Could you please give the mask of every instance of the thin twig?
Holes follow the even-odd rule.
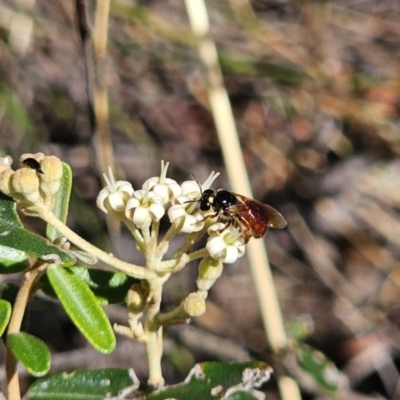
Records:
[[[14,333],[20,332],[22,322],[26,309],[29,298],[32,292],[32,288],[37,279],[43,272],[47,266],[47,264],[41,264],[24,274],[24,280],[18,292],[13,308],[8,328],[7,335],[8,336]],[[17,368],[17,361],[14,355],[8,346],[6,348],[6,369],[8,392],[8,400],[20,400],[21,398]]]
[[[95,130],[95,123],[93,101],[94,74],[93,51],[91,41],[91,32],[85,0],[75,0],[76,16],[80,37],[82,44],[82,49],[85,74],[85,89],[87,100],[87,107],[91,132],[93,135]]]
[[[56,218],[53,213],[45,211],[40,216],[40,217],[55,228],[72,243],[78,247],[94,256],[111,266],[128,275],[138,279],[154,279],[155,276],[154,272],[148,270],[143,267],[125,262],[115,257],[111,254],[109,254],[94,246],[82,238]]]
[[[193,32],[199,37],[199,55],[207,70],[208,76],[208,93],[211,110],[221,146],[227,171],[233,190],[242,193],[247,196],[251,196],[251,190],[238,137],[232,110],[228,95],[224,86],[222,74],[219,64],[217,50],[215,44],[209,36],[209,23],[206,6],[203,0],[186,0],[185,2]],[[278,354],[286,347],[287,339],[271,271],[265,247],[262,241],[251,240],[248,245],[248,257],[259,302],[267,337],[273,351]],[[282,400],[296,400],[301,398],[297,383],[290,377],[277,377]]]
[[[114,162],[114,158],[111,140],[111,134],[109,126],[109,108],[108,103],[107,80],[106,58],[107,54],[108,31],[108,27],[110,0],[97,0],[93,41],[95,56],[95,75],[94,98],[94,109],[96,122],[97,144],[97,152],[100,171],[105,171],[110,165],[115,171]]]

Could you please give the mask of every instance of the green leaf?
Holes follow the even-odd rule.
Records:
[[[243,400],[252,399],[257,399],[256,395],[260,393],[255,390],[265,382],[269,380],[272,370],[268,365],[262,362],[254,361],[245,363],[211,362],[207,362],[198,364],[193,368],[183,383],[173,386],[167,387],[155,392],[150,393],[146,398],[148,400],[162,400],[168,398],[172,398],[180,400],[190,400],[194,399],[211,400],[218,398],[222,398],[225,394],[229,395],[229,399]]]
[[[7,326],[10,319],[11,313],[11,305],[8,301],[0,299],[0,336],[2,336]]]
[[[311,375],[319,385],[327,391],[333,393],[337,391],[339,387],[339,382],[335,378],[340,376],[334,364],[324,354],[308,345],[301,343],[297,343],[296,346],[295,351],[300,367]]]
[[[26,230],[24,228],[16,212],[16,205],[11,198],[0,193],[0,245],[4,246],[24,252],[30,255],[33,255],[40,259],[51,257],[59,258],[62,264],[66,266],[72,266],[76,261],[68,254],[42,237]]]
[[[140,282],[120,272],[111,272],[80,267],[75,267],[75,266],[69,269],[88,285],[98,300],[102,304],[113,304],[125,302],[127,293],[129,289],[135,282]]]
[[[22,251],[6,246],[0,245],[0,274],[15,273],[20,272],[26,269],[29,265],[29,259],[26,253]]]
[[[72,184],[72,173],[71,169],[68,164],[62,162],[63,168],[63,173],[60,188],[56,195],[55,199],[55,203],[52,211],[55,216],[60,220],[65,223],[67,219],[69,203]],[[52,226],[48,223],[46,231],[46,237],[53,242],[57,238],[62,235]]]
[[[28,135],[32,135],[34,130],[33,126],[34,126],[23,104],[19,100],[13,88],[1,82],[0,87],[0,108],[5,111],[5,114],[13,129],[17,130]]]
[[[20,288],[19,286],[12,282],[5,282],[1,288],[1,297],[2,299],[8,301],[12,306],[15,302],[16,297]]]
[[[306,316],[302,316],[291,319],[288,324],[287,331],[289,336],[296,342],[304,342],[311,335],[313,331],[314,325],[312,318],[308,315]]]
[[[105,353],[109,353],[114,350],[116,343],[115,336],[109,321],[107,317],[97,301],[93,293],[86,284],[75,275],[69,271],[62,267],[52,266],[47,271],[48,278],[61,303],[73,322],[90,343],[99,351]]]
[[[255,394],[254,394],[247,390],[242,390],[238,389],[231,393],[226,397],[225,396],[224,400],[259,400],[260,397]]]
[[[311,80],[310,76],[298,69],[291,66],[286,66],[279,64],[275,64],[269,63],[255,59],[234,58],[221,55],[219,57],[222,69],[225,74],[233,74],[257,77],[269,77],[278,82],[287,83],[295,83],[310,82]]]
[[[70,374],[63,373],[39,380],[30,387],[28,394],[30,400],[53,400],[57,399],[68,400],[103,400],[112,396],[117,396],[121,390],[134,385],[138,385],[137,379],[133,371],[125,369],[106,369],[102,370],[76,371]]]
[[[17,284],[10,282],[6,282],[1,288],[1,298],[6,301],[10,303],[12,307],[14,306],[16,298],[20,289],[20,286],[16,285]],[[20,331],[28,330],[29,326],[30,316],[29,310],[30,304],[30,302],[27,307],[27,312],[24,313],[23,319]],[[6,336],[4,336],[2,340],[6,341]]]
[[[139,281],[120,272],[113,272],[91,269],[79,266],[75,266],[67,269],[88,285],[95,296],[100,305],[124,303],[126,299],[127,293],[132,284]],[[41,290],[51,297],[57,297],[46,275],[44,275],[40,278]]]
[[[116,396],[121,395],[121,390],[126,389],[129,394],[138,396],[142,399],[153,400],[164,400],[168,398],[173,398],[179,400],[214,400],[222,397],[229,390],[226,398],[230,400],[254,400],[260,398],[260,393],[253,389],[259,386],[269,379],[272,369],[262,362],[232,363],[221,362],[217,363],[206,362],[195,366],[184,383],[164,388],[158,391],[149,393],[137,392],[139,383],[132,370],[114,369],[83,371],[77,371],[71,374],[60,374],[47,378],[39,380],[33,384],[29,390],[28,395],[30,400],[52,400],[56,399],[69,400],[102,400],[106,397]],[[246,369],[249,374],[243,374]]]
[[[45,343],[39,339],[27,333],[20,332],[18,333],[10,334],[7,338],[7,344],[15,356],[27,370],[31,374],[38,377],[42,376],[48,372],[50,368],[51,355]]]

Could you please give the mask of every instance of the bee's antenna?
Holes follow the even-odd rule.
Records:
[[[202,187],[198,180],[197,179],[194,174],[191,174],[191,175],[193,179],[194,180],[195,180],[199,187],[201,196],[203,195],[203,192]],[[194,200],[189,200],[184,203],[189,203],[200,202],[200,199],[196,199]]]
[[[198,180],[197,179],[194,174],[192,174],[192,178],[195,180],[198,185],[200,189],[200,193],[202,196],[203,192],[202,187]]]

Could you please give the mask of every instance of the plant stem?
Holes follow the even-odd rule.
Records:
[[[203,249],[200,249],[188,254],[189,258],[188,262],[192,261],[196,259],[203,258],[209,255],[209,254],[206,248],[201,248]]]
[[[148,310],[146,318],[145,331],[146,339],[145,343],[147,356],[149,373],[148,384],[154,388],[158,388],[164,386],[164,379],[162,376],[161,363],[161,359],[163,351],[162,340],[162,328],[156,322],[156,317],[160,310],[160,306],[162,297],[162,288],[165,279],[156,279],[149,282],[151,288],[150,291],[152,295],[148,303]]]
[[[147,333],[146,343],[146,351],[147,355],[149,376],[148,380],[148,384],[154,388],[161,388],[164,384],[164,379],[162,376],[161,363],[162,351],[163,353],[162,344],[162,327],[159,327],[157,330]]]
[[[145,248],[144,241],[143,237],[138,230],[131,220],[125,217],[122,221],[124,223],[131,233],[135,240],[137,245],[142,253],[146,252],[145,251]]]
[[[173,223],[160,241],[158,245],[158,250],[166,245],[164,244],[170,242],[173,237],[178,233],[178,231],[174,223]]]
[[[28,300],[31,294],[33,286],[37,279],[43,272],[47,266],[47,264],[41,264],[24,274],[24,280],[18,292],[13,308],[8,328],[7,335],[20,332],[20,330],[23,318],[27,305]],[[8,390],[8,400],[21,400],[21,398],[17,368],[17,361],[14,355],[7,345],[6,350],[6,370]]]
[[[58,230],[62,235],[68,238],[68,240],[83,250],[91,254],[109,265],[130,276],[139,279],[145,279],[147,280],[155,278],[155,273],[137,265],[122,261],[112,255],[105,252],[94,246],[82,238],[69,228],[62,222],[56,218],[54,214],[48,211],[44,211],[38,216]]]

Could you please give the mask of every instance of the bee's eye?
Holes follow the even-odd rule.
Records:
[[[210,210],[211,206],[210,202],[208,198],[205,198],[200,201],[200,210],[204,212]]]
[[[205,212],[211,210],[213,207],[214,202],[215,198],[215,191],[212,189],[208,189],[204,191],[200,200],[200,204],[199,207],[201,211]]]

